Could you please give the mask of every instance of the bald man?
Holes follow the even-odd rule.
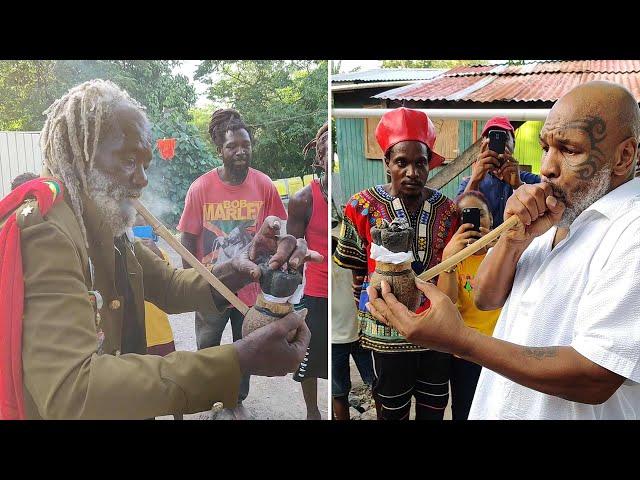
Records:
[[[375,317],[398,328],[411,342],[454,354],[483,366],[469,419],[640,419],[640,220],[640,179],[634,177],[640,131],[640,111],[634,97],[620,85],[604,82],[591,82],[575,88],[555,103],[539,136],[544,152],[540,184],[520,186],[508,200],[505,210],[505,220],[515,214],[521,223],[503,235],[482,264],[476,277],[475,298],[478,307],[485,310],[503,308],[492,338],[464,326],[455,306],[433,286],[421,283],[419,287],[432,301],[431,311],[418,315],[406,311],[384,287],[382,299],[371,288],[369,308]]]

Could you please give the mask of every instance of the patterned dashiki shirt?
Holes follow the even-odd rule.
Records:
[[[375,320],[364,306],[369,299],[365,289],[369,282],[369,277],[375,270],[375,261],[370,258],[371,233],[370,229],[381,224],[383,219],[390,222],[398,216],[407,219],[416,232],[412,249],[414,258],[412,268],[417,275],[441,262],[443,249],[460,225],[459,212],[454,203],[437,190],[429,190],[430,194],[415,214],[409,214],[401,198],[392,196],[384,190],[381,184],[355,194],[346,205],[342,227],[338,244],[333,260],[343,268],[368,272],[359,301],[358,316],[362,346],[380,352],[424,351],[428,349],[407,342],[395,328],[389,327]]]

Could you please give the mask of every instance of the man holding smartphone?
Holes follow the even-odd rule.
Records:
[[[481,153],[473,164],[471,177],[467,177],[461,182],[457,195],[471,191],[480,191],[487,197],[490,210],[494,220],[494,228],[503,223],[503,215],[506,202],[516,188],[524,184],[534,184],[540,182],[540,176],[527,172],[519,172],[518,163],[512,156],[515,148],[515,138],[513,126],[506,117],[493,117],[486,124],[482,132],[482,140]]]

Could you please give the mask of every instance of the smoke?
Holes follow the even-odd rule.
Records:
[[[147,187],[143,191],[141,200],[151,213],[157,218],[162,218],[173,213],[174,205],[168,200],[162,197],[155,191]]]
[[[182,211],[182,205],[186,192],[180,192],[181,178],[169,168],[168,162],[155,157],[147,171],[148,183],[147,187],[143,189],[141,200],[149,210],[169,228],[175,227]]]

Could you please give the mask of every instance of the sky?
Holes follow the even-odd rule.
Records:
[[[340,73],[347,73],[352,71],[359,66],[361,71],[379,68],[381,68],[382,60],[341,60],[340,67]]]
[[[355,68],[360,67],[360,70],[363,71],[372,69],[381,68],[382,60],[341,60],[340,67],[340,73],[347,73],[352,72]],[[504,63],[506,60],[489,60],[489,63],[492,64]]]
[[[196,107],[205,107],[213,104],[206,96],[207,85],[192,79],[198,66],[202,60],[182,60],[181,66],[175,70],[175,71],[187,76],[195,87],[198,98],[196,102]]]

